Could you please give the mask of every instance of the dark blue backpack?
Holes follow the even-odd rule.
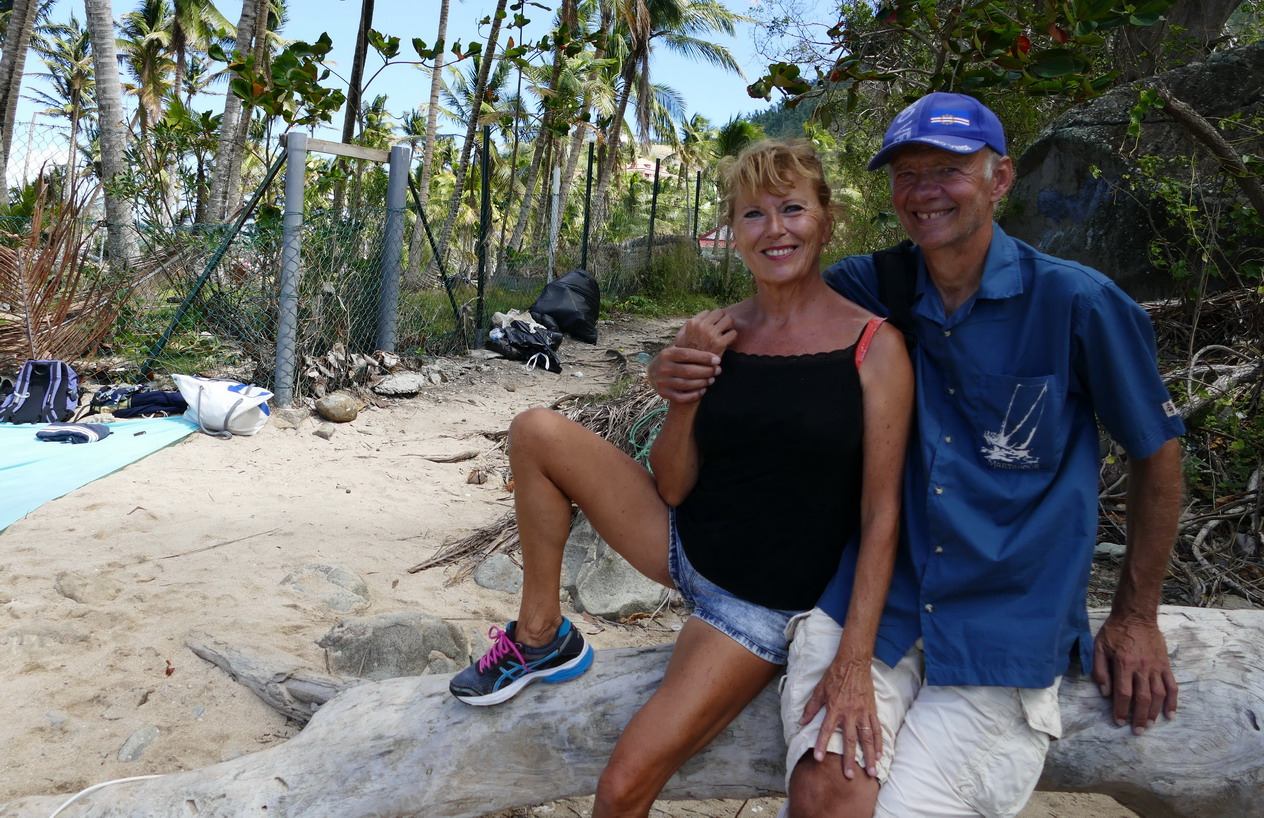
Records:
[[[77,375],[69,365],[60,360],[29,360],[23,366],[18,376],[13,392],[0,403],[0,421],[14,424],[62,422],[70,419],[77,409],[79,396]]]

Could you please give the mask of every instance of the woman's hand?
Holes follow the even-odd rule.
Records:
[[[801,726],[810,723],[821,709],[825,707],[825,715],[814,749],[814,758],[819,763],[825,759],[830,738],[836,729],[841,731],[844,745],[842,754],[843,774],[849,780],[856,776],[855,749],[858,742],[862,750],[865,769],[871,777],[877,778],[877,762],[883,752],[881,726],[878,716],[869,660],[847,659],[836,657],[814,689],[800,720]]]
[[[720,372],[720,356],[736,339],[736,330],[730,316],[723,309],[701,312],[688,320],[678,333],[674,343],[660,352],[647,368],[647,379],[658,394],[668,400],[677,403],[689,403],[699,400]]]
[[[736,329],[732,319],[723,308],[701,312],[688,319],[677,334],[674,346],[706,351],[719,356],[736,340]]]

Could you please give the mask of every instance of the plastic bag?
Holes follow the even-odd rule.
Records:
[[[535,318],[551,330],[562,332],[582,342],[594,344],[598,341],[597,324],[600,307],[600,289],[597,280],[583,269],[575,269],[547,284],[529,310]]]
[[[265,425],[270,414],[266,401],[273,397],[273,393],[260,387],[245,385],[234,381],[213,379],[177,374],[172,376],[180,393],[189,406],[183,417],[198,424],[202,431],[210,435],[227,438],[233,435],[252,436]]]
[[[507,327],[494,327],[490,330],[485,347],[511,360],[521,360],[527,363],[528,368],[540,368],[555,373],[562,372],[562,366],[556,351],[562,340],[561,333],[549,330],[538,324],[530,324],[522,320],[512,320]]]

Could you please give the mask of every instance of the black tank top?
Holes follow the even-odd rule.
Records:
[[[797,610],[812,608],[837,568],[843,550],[858,530],[861,479],[863,414],[861,389],[853,346],[844,350],[797,356],[765,356],[727,351],[722,358],[722,373],[704,395],[695,420],[695,435],[701,456],[697,484],[677,510],[677,527],[687,558],[703,576],[741,598],[769,608]]]

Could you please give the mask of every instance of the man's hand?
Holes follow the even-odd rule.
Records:
[[[805,708],[800,721],[801,726],[809,724],[823,707],[826,711],[813,752],[815,760],[820,763],[825,760],[830,739],[836,729],[841,732],[843,742],[842,765],[844,778],[851,780],[856,776],[855,749],[859,743],[866,771],[872,777],[877,778],[877,762],[882,753],[882,737],[869,661],[844,661],[836,657],[816,686]]]
[[[1168,719],[1174,717],[1177,707],[1177,684],[1171,671],[1165,641],[1156,621],[1110,615],[1095,638],[1093,678],[1098,684],[1103,696],[1112,697],[1115,721],[1119,727],[1131,723],[1134,734],[1141,735],[1154,724],[1161,710]]]
[[[736,339],[736,331],[732,320],[723,309],[701,312],[689,319],[677,334],[674,344],[661,351],[647,368],[647,378],[657,393],[669,401],[687,403],[699,400],[720,372],[720,356]]]

